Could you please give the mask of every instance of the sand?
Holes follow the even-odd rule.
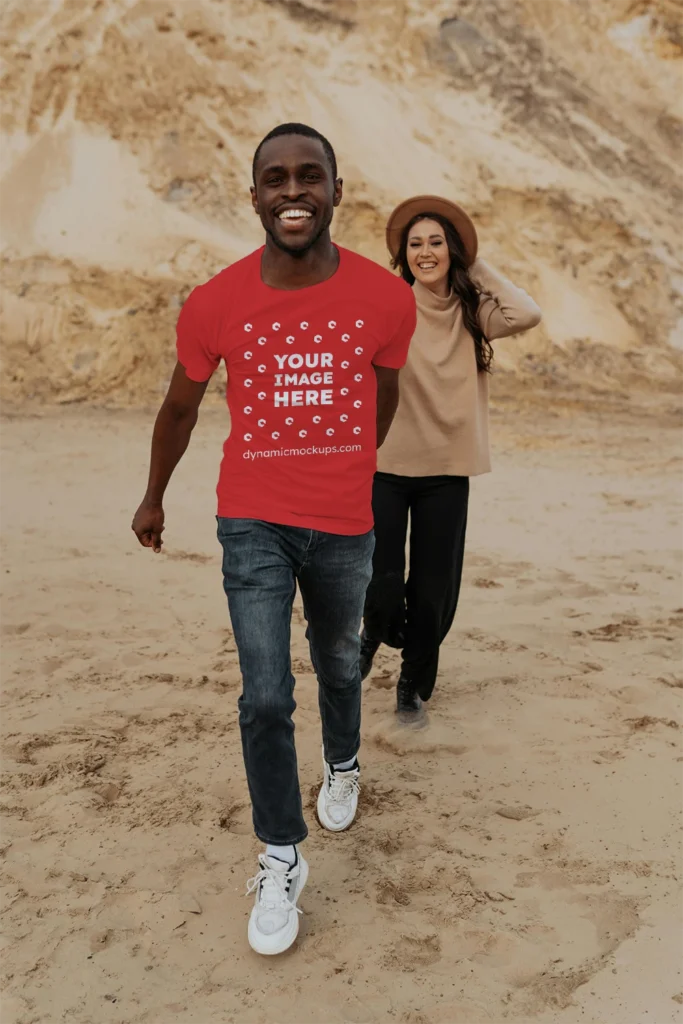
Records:
[[[493,416],[497,471],[473,485],[468,551],[460,611],[447,642],[427,728],[415,732],[396,726],[391,708],[397,657],[383,652],[364,690],[363,787],[358,822],[343,836],[323,834],[313,816],[313,799],[320,781],[320,728],[300,609],[295,610],[293,652],[299,706],[296,717],[302,783],[311,833],[305,849],[311,868],[300,938],[291,953],[269,961],[247,947],[245,882],[254,872],[258,846],[252,835],[236,715],[240,676],[221,585],[213,493],[225,414],[207,411],[168,495],[166,553],[157,557],[137,547],[128,526],[144,482],[151,414],[72,409],[18,415],[3,422],[2,727],[4,735],[2,856],[4,920],[2,1024],[224,1024],[370,1024],[480,1024],[507,1020],[551,1024],[668,1024],[682,1019],[680,904],[681,658],[681,456],[678,430],[653,418],[630,421],[622,411],[598,418],[585,408],[525,409],[507,402]]]

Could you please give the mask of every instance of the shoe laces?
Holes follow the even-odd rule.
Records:
[[[330,769],[331,775],[329,785],[329,796],[331,801],[337,803],[345,803],[360,792],[359,769],[357,768],[344,772],[335,772]]]
[[[302,915],[302,910],[291,903],[288,897],[288,892],[291,868],[284,872],[271,866],[265,854],[259,854],[260,871],[247,882],[246,895],[251,895],[258,887],[259,891],[259,905],[265,910],[294,909]]]

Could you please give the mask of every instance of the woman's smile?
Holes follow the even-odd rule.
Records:
[[[409,234],[406,252],[409,267],[415,278],[435,293],[446,296],[450,289],[448,278],[450,267],[450,256],[443,226],[430,218],[424,218],[413,225]]]

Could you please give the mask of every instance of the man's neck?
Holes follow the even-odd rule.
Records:
[[[325,232],[312,247],[299,255],[294,255],[279,248],[268,236],[261,261],[261,278],[264,283],[273,288],[285,290],[295,290],[317,285],[329,279],[337,270],[339,263],[339,252],[332,242],[329,233]]]

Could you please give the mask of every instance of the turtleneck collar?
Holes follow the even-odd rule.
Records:
[[[413,284],[413,289],[416,305],[420,308],[433,312],[446,311],[451,309],[455,305],[456,297],[452,289],[446,297],[440,297],[423,285],[416,279]]]

